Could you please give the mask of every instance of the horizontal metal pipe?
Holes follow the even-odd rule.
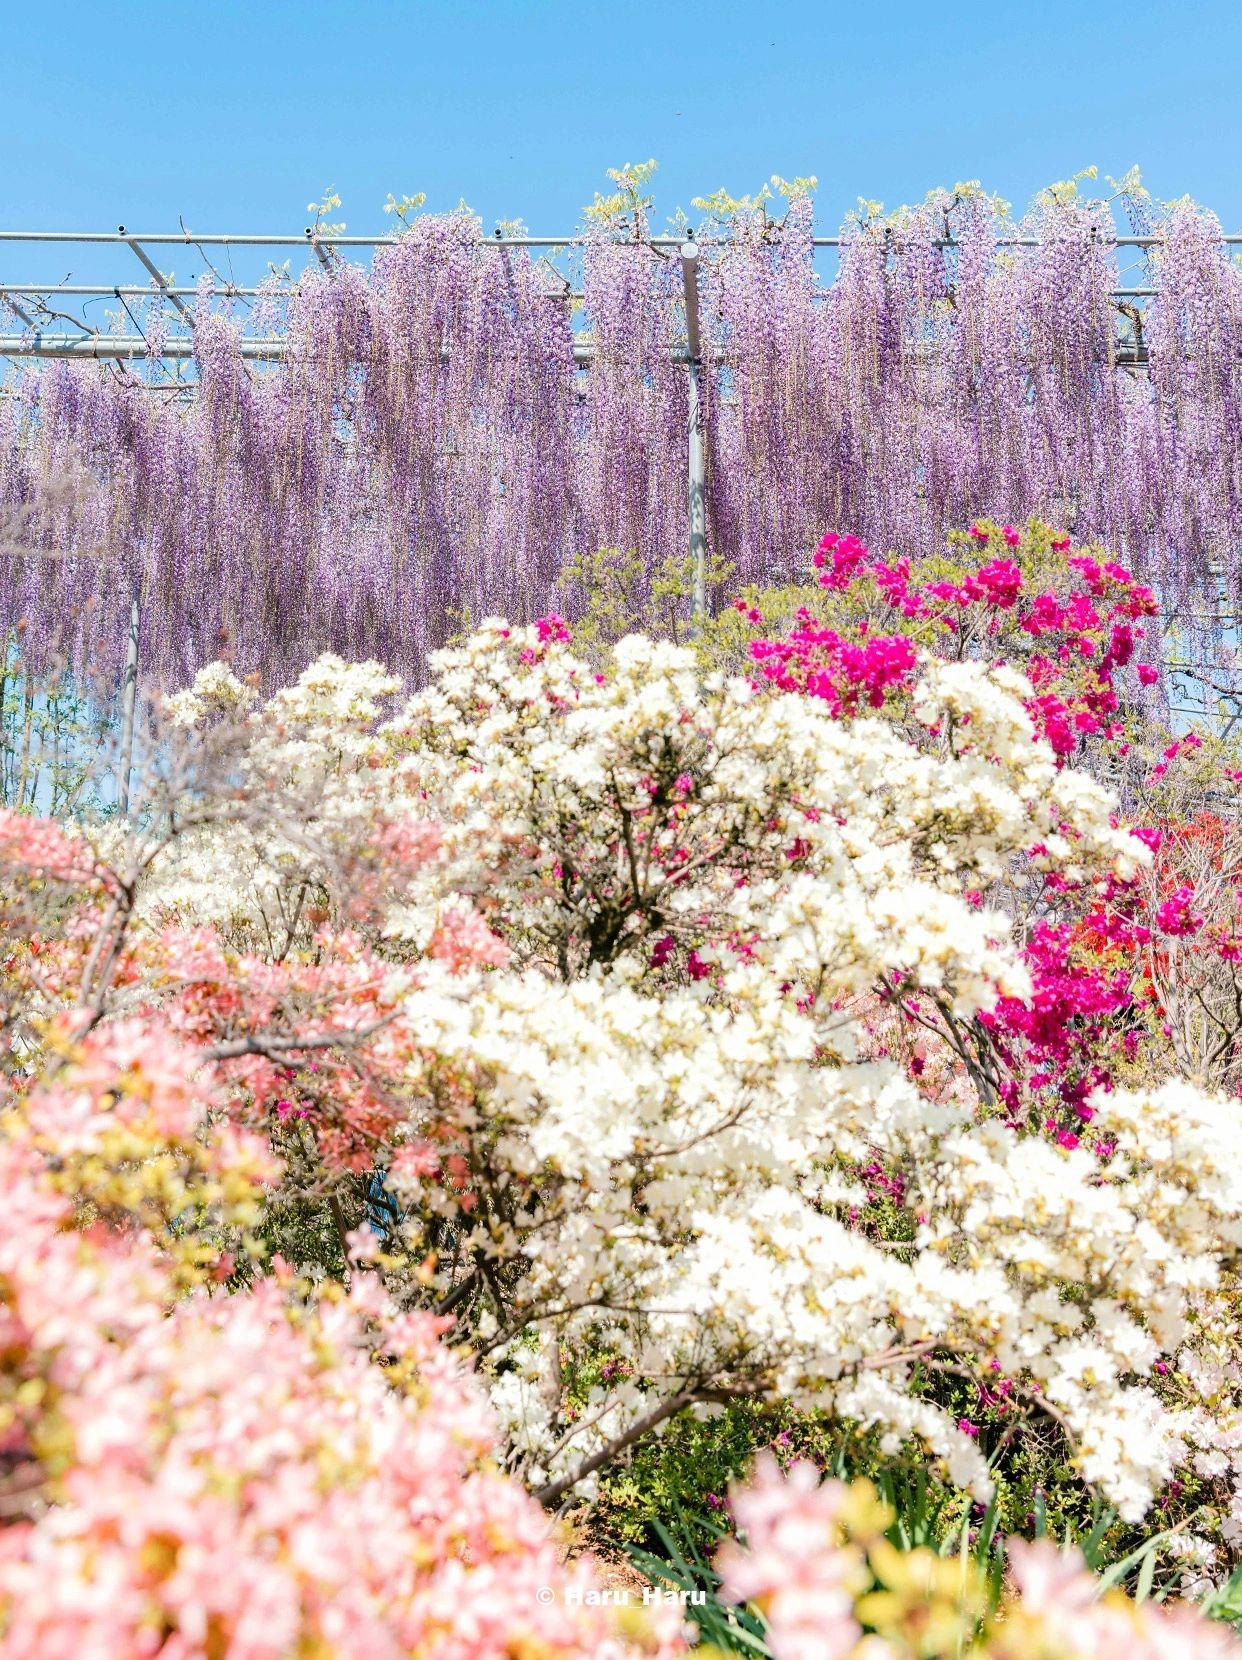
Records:
[[[194,298],[200,291],[198,286],[106,285],[39,283],[0,283],[0,295],[104,297],[150,297],[162,295]],[[231,284],[213,285],[206,291],[211,298],[257,297],[282,297],[300,292],[298,279],[285,288],[262,288]],[[566,292],[546,295],[542,297],[559,300],[583,298],[582,294]]]
[[[259,234],[210,234],[185,236],[177,233],[132,233],[132,239],[145,244],[193,246],[200,245],[225,246],[309,247],[320,246],[326,248],[395,246],[400,239],[392,234],[370,237],[344,235],[321,238]],[[126,244],[131,240],[131,233],[26,232],[0,230],[0,241],[25,243]],[[557,247],[581,244],[585,240],[579,235],[557,237],[479,237],[479,245],[506,247]],[[648,238],[640,245],[680,247],[682,239],[675,237]]]
[[[167,339],[158,351],[153,353],[143,336],[83,335],[28,333],[0,335],[0,358],[79,358],[104,360],[152,358],[186,360],[195,356],[192,338]],[[289,356],[287,342],[283,337],[240,339],[238,349],[243,358],[277,361]],[[1145,351],[1138,353],[1124,345],[1115,353],[1114,362],[1120,366],[1144,366],[1147,360]],[[594,348],[588,345],[573,345],[573,359],[577,365],[589,365],[596,355]],[[685,363],[691,360],[685,351],[672,351],[669,356],[673,362]],[[728,364],[731,360],[726,352],[711,353],[711,361]]]
[[[154,358],[187,359],[194,357],[194,343],[189,337],[166,340],[158,351],[153,353],[146,340],[139,336],[91,335],[74,336],[60,333],[29,332],[23,335],[0,335],[0,357],[81,358],[104,360]],[[252,339],[240,341],[241,356],[249,358],[276,358],[285,356],[285,342],[275,339]]]
[[[32,243],[114,244],[128,243],[131,236],[143,243],[152,244],[193,246],[197,244],[251,246],[307,246],[314,240],[305,236],[255,235],[232,234],[188,235],[173,233],[122,233],[33,232],[0,230],[0,241]],[[391,237],[342,237],[331,238],[327,245],[375,246],[394,243],[397,238]]]
[[[29,243],[126,244],[133,240],[149,244],[172,245],[265,246],[284,247],[321,245],[326,248],[394,246],[400,239],[394,235],[313,237],[258,234],[207,234],[106,232],[14,231],[0,230],[0,241]],[[479,244],[502,247],[565,247],[586,245],[588,239],[578,233],[565,236],[545,237],[525,236],[479,237]],[[1101,241],[1101,246],[1143,248],[1160,246],[1165,238],[1154,235],[1122,235]],[[1036,237],[998,238],[998,247],[1035,247],[1047,245]],[[643,239],[638,246],[681,247],[684,237],[660,236]],[[812,237],[814,247],[840,247],[844,239],[838,235]],[[1242,244],[1242,233],[1228,233],[1220,239],[1228,245]],[[953,238],[932,239],[940,246],[956,246]]]
[[[0,335],[0,358],[78,358],[108,360],[147,358],[185,360],[196,356],[191,337],[167,338],[157,352],[152,352],[143,336],[92,335],[76,336],[60,333],[28,332],[20,335]],[[287,341],[281,337],[240,339],[238,349],[243,358],[276,361],[288,356]],[[575,363],[588,364],[595,355],[593,347],[575,344],[572,351]],[[672,352],[674,362],[688,361],[685,352]]]
[[[107,297],[146,298],[164,296],[195,297],[201,292],[197,286],[170,286],[160,289],[153,285],[112,285],[0,283],[0,296],[26,297]],[[276,299],[300,293],[299,283],[293,282],[286,288],[264,288],[227,284],[206,289],[208,297],[214,299],[267,297]],[[1149,286],[1112,290],[1113,299],[1154,298],[1159,291]],[[541,297],[562,301],[583,301],[584,294],[569,291]],[[829,292],[825,290],[818,297]]]
[[[78,297],[157,297],[161,296],[194,297],[200,292],[196,286],[169,286],[160,288],[153,284],[143,285],[130,285],[34,284],[0,283],[0,295]],[[214,287],[209,291],[212,297],[220,298],[239,297],[257,297],[261,291],[255,287],[226,285],[222,287]],[[262,290],[264,294],[294,292],[290,290]]]

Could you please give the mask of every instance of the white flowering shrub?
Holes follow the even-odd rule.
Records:
[[[376,719],[394,684],[375,669],[322,660],[294,688],[250,712],[228,742],[236,796],[265,810],[206,818],[149,860],[138,907],[149,918],[213,919],[239,942],[280,938],[289,960],[323,947],[322,918],[348,920],[376,955],[368,1020],[334,1017],[367,1089],[325,1101],[306,1068],[286,1067],[279,1110],[309,1118],[328,1153],[352,1113],[372,1134],[344,1164],[384,1171],[395,1212],[372,1242],[394,1301],[453,1313],[452,1339],[473,1349],[507,1428],[511,1461],[547,1499],[590,1490],[593,1472],[682,1407],[777,1396],[875,1426],[889,1451],[914,1436],[957,1482],[983,1497],[991,1483],[975,1427],[934,1402],[920,1382],[941,1371],[966,1377],[1058,1427],[1077,1470],[1130,1519],[1140,1518],[1185,1451],[1188,1416],[1163,1404],[1152,1371],[1186,1344],[1221,1287],[1242,1220],[1242,1135],[1233,1108],[1186,1085],[1100,1097],[1093,1149],[1030,1132],[965,1091],[933,1100],[903,1066],[859,1052],[860,1009],[924,999],[962,1023],[1030,986],[1004,917],[977,897],[1035,843],[1044,867],[1081,883],[1133,875],[1148,853],[1114,822],[1109,796],[1035,737],[1015,673],[927,660],[914,699],[913,736],[876,717],[840,720],[809,698],[762,695],[744,678],[700,678],[688,652],[632,636],[600,675],[575,656],[555,621],[520,630],[495,622],[435,661],[433,681],[387,722]],[[176,704],[180,720],[202,723],[243,694],[216,671]],[[868,1195],[858,1172],[879,1166],[896,1200],[884,1237],[858,1221]],[[310,1016],[305,1005],[267,1009],[262,1040],[292,1054]],[[608,1357],[584,1404],[569,1388],[577,1356]],[[252,1114],[271,1101],[252,1073],[237,1099]]]

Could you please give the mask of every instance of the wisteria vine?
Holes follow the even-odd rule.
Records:
[[[309,274],[291,296],[273,286],[269,309],[288,339],[287,358],[262,369],[242,354],[242,317],[205,287],[194,315],[197,392],[187,401],[132,373],[76,361],[21,371],[0,400],[0,509],[23,518],[0,563],[0,602],[36,664],[58,655],[118,675],[132,596],[141,595],[144,673],[175,684],[224,651],[239,670],[286,681],[323,650],[379,659],[417,681],[430,649],[489,612],[526,620],[574,602],[560,578],[571,559],[604,546],[639,550],[649,570],[686,545],[687,380],[680,266],[673,250],[596,222],[579,255],[580,311],[545,259],[491,242],[467,210],[418,219],[372,263]],[[788,580],[804,572],[824,525],[844,526],[879,548],[924,554],[978,514],[1019,522],[1032,513],[1106,544],[1156,590],[1167,613],[1184,613],[1206,630],[1239,599],[1242,522],[1242,278],[1210,213],[1179,203],[1152,220],[1146,308],[1117,303],[1117,228],[1110,206],[1052,192],[1017,226],[989,196],[938,191],[919,207],[847,224],[834,280],[816,274],[810,198],[795,196],[781,221],[750,205],[700,226],[709,542],[745,582]],[[163,326],[153,301],[147,331]]]

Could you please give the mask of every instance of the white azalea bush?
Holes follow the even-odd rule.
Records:
[[[134,927],[211,922],[247,962],[278,944],[283,964],[343,946],[375,956],[365,1019],[319,1000],[254,1005],[237,1026],[264,1067],[286,1062],[280,1107],[327,1145],[353,1114],[370,1136],[341,1168],[385,1172],[391,1220],[367,1240],[395,1308],[430,1306],[455,1319],[447,1338],[473,1353],[506,1429],[509,1462],[549,1502],[590,1491],[597,1471],[684,1406],[710,1412],[729,1400],[781,1398],[875,1427],[883,1450],[921,1444],[952,1480],[984,1499],[992,1483],[977,1433],[924,1387],[940,1371],[1004,1393],[1015,1413],[1054,1422],[1075,1468],[1129,1520],[1141,1518],[1205,1424],[1154,1386],[1222,1313],[1242,1219],[1242,1132],[1234,1106],[1184,1084],[1096,1098],[1092,1145],[1063,1146],[971,1088],[931,1095],[907,1067],[859,1045],[863,1010],[903,1002],[952,1033],[1031,986],[1003,914],[980,900],[1026,850],[1060,880],[1101,885],[1132,876],[1148,856],[1099,784],[1058,765],[1022,707],[1030,688],[1012,670],[925,660],[906,727],[875,715],[840,720],[809,698],[761,693],[745,678],[701,677],[689,652],[634,636],[619,643],[603,674],[577,658],[555,619],[527,629],[494,622],[434,661],[431,684],[384,721],[395,684],[376,667],[323,659],[293,688],[262,704],[217,667],[175,704],[176,719],[226,754],[236,812],[204,815],[141,856]],[[858,1220],[868,1195],[860,1170],[881,1167],[897,1216],[882,1236]],[[348,1092],[327,1104],[308,1069],[336,1043],[350,1052]],[[581,1354],[607,1357],[584,1402],[570,1387]],[[253,1072],[232,1086],[242,1114],[267,1098]]]

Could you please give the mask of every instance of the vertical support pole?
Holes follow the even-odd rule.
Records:
[[[701,348],[697,275],[699,251],[694,242],[687,242],[681,248],[688,352],[688,498],[689,549],[693,574],[693,619],[696,632],[700,630],[708,613],[706,573],[705,456],[701,393]]]
[[[693,361],[689,366],[688,468],[689,546],[693,572],[693,611],[696,627],[701,627],[708,610],[706,582],[705,473],[705,459],[700,392],[700,365]]]
[[[125,664],[122,686],[122,722],[119,785],[119,806],[122,817],[129,817],[135,721],[140,619],[139,590],[136,584],[132,594]]]

